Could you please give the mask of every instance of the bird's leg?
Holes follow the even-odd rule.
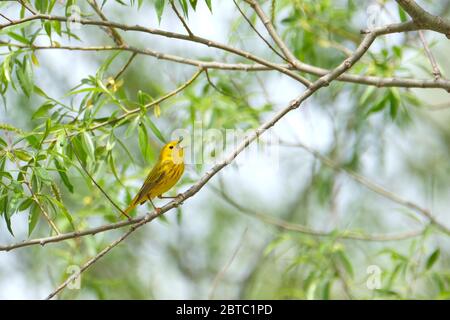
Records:
[[[150,197],[148,199],[152,205],[156,213],[159,214],[161,212],[161,208],[156,207],[152,201]]]
[[[167,196],[159,195],[158,198],[161,199],[177,199],[182,197],[182,194],[177,194],[177,196]],[[183,203],[184,202],[180,202],[176,204],[176,207],[178,207],[178,205],[182,205]]]

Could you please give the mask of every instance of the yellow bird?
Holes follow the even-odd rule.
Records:
[[[184,151],[180,144],[182,140],[181,136],[179,140],[168,142],[161,150],[158,161],[148,175],[144,183],[138,193],[133,199],[130,205],[123,213],[129,218],[128,214],[138,205],[140,205],[149,200],[156,211],[161,210],[153,204],[152,199],[156,197],[161,198],[174,198],[161,196],[166,192],[172,188],[178,181],[181,177],[184,171]]]

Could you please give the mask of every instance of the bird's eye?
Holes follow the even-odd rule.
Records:
[[[171,149],[173,149],[173,146],[168,147]]]

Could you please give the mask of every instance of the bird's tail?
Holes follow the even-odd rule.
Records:
[[[138,195],[132,200],[131,204],[122,212],[129,218],[130,218],[130,213],[139,203],[138,199]]]

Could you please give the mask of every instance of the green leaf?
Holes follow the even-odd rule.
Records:
[[[331,285],[331,281],[327,281],[323,286],[322,295],[322,299],[325,300],[329,300],[330,298]]]
[[[39,11],[43,13],[46,13],[48,8],[49,3],[48,0],[35,0],[35,8]]]
[[[70,144],[76,157],[81,161],[83,165],[86,165],[86,161],[87,155],[86,151],[85,151],[81,140],[82,140],[80,136],[76,136],[71,140]]]
[[[72,194],[74,190],[74,189],[73,185],[71,183],[69,178],[66,173],[66,169],[62,166],[56,158],[55,157],[54,162],[55,166],[64,184]]]
[[[212,5],[211,0],[205,0],[205,2],[208,7],[210,11],[211,13],[212,11]]]
[[[27,209],[28,209],[33,202],[33,199],[32,198],[28,198],[21,202],[21,204],[20,204],[18,209],[19,211],[23,211]]]
[[[50,198],[52,202],[56,204],[59,208],[74,230],[75,228],[75,227],[73,223],[73,219],[71,215],[70,214],[67,209],[61,202],[54,198]]]
[[[7,145],[6,141],[2,138],[0,136],[0,147],[6,147]]]
[[[400,5],[398,5],[398,11],[399,17],[401,22],[404,22],[408,20],[407,14],[406,13]]]
[[[153,133],[161,142],[166,143],[166,140],[160,131],[157,127],[150,119],[148,116],[144,116],[143,118],[146,123],[150,128]]]
[[[113,174],[118,182],[123,185],[123,184],[120,179],[116,169],[116,164],[115,166],[114,158],[112,152],[110,152],[108,158],[108,163],[110,167]]]
[[[82,135],[82,142],[83,148],[86,152],[86,153],[93,161],[95,158],[95,149],[94,144],[91,137],[89,133],[85,132]]]
[[[28,56],[26,56],[22,65],[22,67],[17,67],[16,70],[16,74],[18,78],[20,86],[27,97],[29,97],[33,91],[34,87],[33,76],[33,71],[30,60]]]
[[[346,271],[349,276],[353,277],[354,275],[354,273],[352,265],[350,261],[346,255],[342,250],[336,252],[337,258],[338,256],[338,261],[340,261]]]
[[[37,21],[28,21],[26,22],[14,25],[1,29],[0,30],[0,34],[6,34],[10,32],[12,32],[18,30],[22,30],[26,28],[28,26],[36,22]]]
[[[359,102],[360,105],[364,105],[368,99],[368,98],[372,96],[375,91],[376,87],[374,86],[368,86],[362,95]]]
[[[429,256],[426,262],[426,270],[427,270],[431,269],[434,264],[435,264],[438,259],[440,255],[440,249],[438,248]]]
[[[50,21],[45,21],[44,24],[44,28],[46,33],[51,40],[52,37],[52,22]]]
[[[36,203],[33,203],[30,209],[28,217],[28,236],[32,236],[31,235],[36,226],[39,219],[40,214],[40,210]]]
[[[22,43],[29,45],[30,43],[30,41],[25,37],[19,34],[12,32],[7,32],[8,36]]]
[[[52,21],[52,26],[56,33],[60,36],[62,36],[61,28],[61,24],[60,21]]]
[[[41,167],[36,167],[33,169],[35,173],[43,182],[50,183],[52,182],[52,179],[48,172],[45,168]]]
[[[165,4],[165,0],[156,0],[154,5],[157,15],[159,24],[161,22],[161,18],[163,13]]]
[[[195,11],[197,3],[197,0],[189,0],[192,8],[193,8],[194,12]]]
[[[139,147],[140,147],[141,152],[145,160],[148,161],[149,159],[149,145],[148,136],[145,124],[143,123],[141,123],[138,128]]]
[[[32,157],[29,153],[22,149],[14,149],[14,151],[13,152],[16,157],[21,160],[27,162],[32,159]]]
[[[379,112],[385,108],[386,106],[386,104],[389,99],[389,94],[388,94],[384,96],[375,103],[372,108],[371,108],[367,111],[366,116],[370,115],[370,114]]]
[[[170,224],[170,223],[167,217],[163,214],[162,214],[158,216],[158,219],[162,222],[166,224]],[[152,209],[153,211],[153,206]]]
[[[4,192],[4,197],[2,201],[3,203],[3,208],[2,208],[4,219],[6,223],[8,231],[10,232],[13,237],[14,235],[11,225],[10,216],[12,215],[12,211],[10,209],[11,206],[9,202],[8,203],[7,189],[5,189]]]
[[[398,111],[400,104],[401,99],[400,94],[397,88],[394,88],[390,90],[389,98],[390,104],[390,115],[393,121],[396,117],[398,113]]]
[[[188,16],[188,5],[187,0],[179,0],[179,2],[182,8],[183,12],[186,17]]]

